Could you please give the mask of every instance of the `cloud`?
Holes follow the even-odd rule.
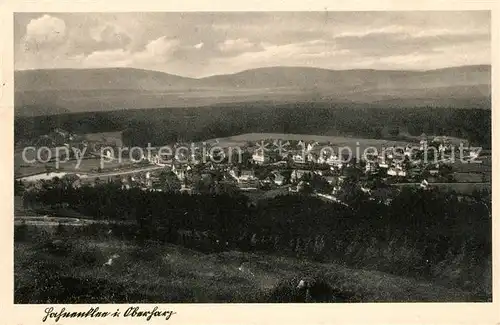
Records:
[[[15,69],[44,68],[68,68],[125,66],[163,71],[181,75],[198,77],[205,75],[228,73],[265,66],[310,66],[334,69],[370,68],[377,69],[423,69],[449,65],[480,64],[490,64],[490,13],[466,12],[414,12],[352,12],[222,13],[94,13],[19,13],[15,15]]]
[[[156,56],[163,56],[173,52],[179,44],[179,41],[174,39],[168,39],[164,36],[161,37],[150,42],[146,45],[146,47],[145,52],[151,55]]]
[[[403,36],[399,34],[386,34],[382,33],[363,37],[346,36],[342,38],[325,40],[320,39],[302,42],[279,45],[268,43],[261,43],[262,51],[244,52],[234,56],[216,58],[211,61],[212,71],[205,69],[206,74],[230,73],[258,67],[281,66],[306,66],[333,69],[424,69],[433,69],[442,67],[466,65],[483,64],[490,62],[490,52],[483,50],[489,46],[489,42],[482,42],[475,37],[460,35],[423,36],[414,38]]]
[[[175,39],[168,39],[164,36],[149,42],[145,47],[143,51],[132,53],[133,61],[143,66],[149,66],[155,64],[161,64],[166,62],[171,59],[176,50],[179,48],[180,42]]]
[[[488,30],[476,28],[459,28],[461,29],[453,28],[438,28],[430,27],[424,28],[420,25],[388,25],[370,29],[362,28],[364,29],[354,29],[334,34],[335,38],[348,37],[368,37],[372,35],[387,34],[400,35],[404,35],[408,37],[426,37],[431,36],[454,35],[465,35],[463,34],[471,35],[484,34]]]
[[[105,46],[110,49],[115,48],[123,48],[127,46],[131,41],[131,37],[127,33],[120,29],[115,25],[109,24],[105,24],[92,29],[89,32],[91,39],[100,44],[106,45]]]
[[[457,45],[466,43],[489,42],[489,34],[485,33],[481,34],[473,34],[452,32],[454,33],[423,31],[418,32],[413,35],[408,32],[401,29],[391,29],[383,31],[379,30],[360,34],[352,33],[348,35],[344,34],[333,38],[337,47],[355,52],[359,54],[384,56],[403,55],[415,53],[424,53],[437,51],[435,49],[453,45]]]
[[[238,39],[230,39],[223,41],[225,42],[220,43],[218,47],[220,51],[225,52],[242,52],[259,49],[258,45],[252,42],[245,38],[240,38]]]
[[[128,66],[149,67],[168,62],[171,58],[173,53],[178,49],[179,41],[165,38],[167,37],[163,36],[147,43],[143,50],[135,52],[130,50],[118,49],[99,51],[95,51],[88,55],[83,57],[82,64],[86,67],[124,67]]]
[[[82,58],[82,65],[90,68],[111,66],[114,67],[125,67],[130,65],[133,61],[130,53],[122,49],[117,49],[113,50],[101,51],[96,51],[87,56],[77,55],[75,59]]]
[[[474,44],[461,44],[452,46],[445,46],[432,51],[418,53],[389,55],[384,57],[376,56],[359,56],[354,66],[356,68],[385,69],[419,69],[423,70],[466,65],[476,65],[485,64],[485,62],[491,62],[491,56],[489,51],[478,50]]]
[[[35,19],[31,19],[26,26],[26,31],[21,44],[22,49],[27,52],[38,52],[45,49],[49,49],[50,52],[55,46],[63,45],[66,35],[66,25],[64,20],[48,15],[43,15],[43,16]]]
[[[55,42],[59,42],[64,39],[66,32],[66,25],[64,20],[48,15],[44,15],[41,17],[36,19],[32,19],[26,26],[26,35],[25,37],[26,41],[33,41],[39,43]]]
[[[212,60],[212,66],[225,69],[226,71],[213,73],[228,73],[252,68],[287,65],[290,66],[310,66],[317,62],[316,59],[329,60],[342,57],[344,59],[350,54],[350,50],[338,49],[334,42],[326,40],[311,40],[309,41],[279,45],[265,42],[257,45],[260,50],[238,53],[240,54],[234,56],[216,58]]]

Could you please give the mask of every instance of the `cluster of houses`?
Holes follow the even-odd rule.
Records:
[[[356,179],[358,189],[368,195],[379,196],[385,187],[379,184],[407,182],[416,184],[425,190],[431,183],[443,179],[444,173],[450,173],[450,158],[454,150],[447,138],[436,138],[429,140],[424,138],[418,143],[400,147],[388,146],[360,159],[349,159],[341,152],[335,152],[334,147],[331,143],[295,141],[278,142],[288,150],[281,152],[274,152],[250,145],[246,146],[248,161],[217,161],[212,154],[207,160],[202,158],[211,150],[191,152],[174,150],[182,144],[176,144],[173,148],[175,153],[174,157],[166,156],[155,150],[147,157],[143,155],[142,159],[145,163],[164,168],[143,172],[131,173],[126,176],[115,176],[111,181],[120,183],[124,189],[138,187],[144,190],[158,191],[171,190],[192,193],[197,191],[196,184],[201,182],[228,185],[241,191],[248,191],[276,189],[284,189],[289,193],[301,193],[307,189],[311,190],[311,183],[322,184],[320,188],[313,188],[311,192],[336,201],[346,189],[346,179]],[[434,148],[434,159],[428,162],[421,159],[430,147]],[[472,151],[468,154],[473,158],[476,153]],[[275,148],[278,141],[274,140]]]
[[[426,171],[429,175],[435,176],[439,174],[441,167],[451,163],[455,153],[453,146],[446,137],[436,137],[431,141],[423,138],[418,145],[414,144],[408,144],[403,147],[388,146],[380,148],[381,150],[374,154],[367,154],[366,157],[361,157],[363,168],[365,173],[369,173],[386,175],[390,177],[409,178],[418,177]],[[281,156],[282,162],[288,160],[298,166],[310,165],[323,166],[328,165],[333,169],[339,170],[356,162],[359,157],[352,158],[342,154],[339,149],[337,154],[331,144],[323,144],[321,145],[317,142],[305,143],[300,141],[295,145],[301,149],[289,150]],[[254,152],[252,158],[255,164],[263,165],[270,164],[270,159],[262,149]],[[470,158],[477,158],[477,152],[473,151],[468,152]],[[468,148],[468,143],[464,145]]]
[[[308,152],[305,156],[301,151],[290,152],[277,159],[272,157],[262,150],[257,149],[252,153],[251,160],[253,164],[249,167],[243,167],[244,164],[226,163],[217,164],[210,162],[203,164],[177,163],[161,163],[163,167],[176,177],[181,184],[180,191],[194,192],[192,178],[205,179],[216,173],[220,177],[211,177],[214,182],[224,182],[232,184],[243,191],[272,189],[277,188],[287,188],[289,193],[298,193],[308,186],[309,180],[313,177],[319,178],[330,185],[328,193],[320,193],[333,196],[342,192],[346,173],[350,170],[355,170],[361,175],[359,184],[360,190],[370,195],[378,191],[375,187],[367,184],[378,178],[383,181],[392,178],[396,181],[410,180],[419,182],[422,188],[429,188],[429,182],[421,177],[425,168],[420,164],[412,164],[410,146],[403,149],[385,148],[384,155],[371,155],[369,160],[358,163],[342,159],[333,152],[314,152],[313,150],[319,143],[309,143],[297,142],[298,146],[304,146]],[[153,189],[158,182],[158,176],[151,175],[144,178],[150,180],[143,183],[145,188]],[[438,176],[440,172],[439,166],[442,162],[426,166],[429,176]],[[400,161],[393,158],[397,155],[409,158],[405,161]],[[160,156],[153,155],[153,163],[159,164]],[[422,141],[421,146],[427,145]],[[398,149],[402,152],[394,152]],[[179,157],[185,160],[187,157]],[[442,148],[446,148],[443,144]]]
[[[282,155],[281,160],[272,159],[262,150],[256,150],[252,156],[253,162],[260,166],[279,166],[281,162],[288,166],[281,169],[292,168],[291,177],[286,180],[293,185],[288,189],[292,192],[299,192],[308,185],[303,179],[303,175],[308,174],[318,175],[328,182],[333,188],[332,192],[327,194],[333,196],[341,192],[346,170],[355,168],[361,175],[359,187],[361,191],[367,194],[373,194],[377,187],[367,185],[363,180],[378,180],[382,183],[396,183],[400,182],[413,183],[424,189],[428,189],[431,182],[447,182],[452,180],[452,163],[458,147],[450,142],[447,137],[436,137],[432,139],[422,138],[418,144],[408,144],[403,147],[396,147],[392,146],[386,147],[374,154],[368,155],[359,161],[354,160],[333,151],[330,143],[321,145],[317,142],[306,143],[301,141],[293,143],[287,140],[286,144],[296,148]],[[460,143],[460,146],[471,159],[477,158],[478,153],[470,148],[468,143]],[[283,184],[281,178],[278,178],[279,184]],[[274,173],[279,173],[279,168]]]

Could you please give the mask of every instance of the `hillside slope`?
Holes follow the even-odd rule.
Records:
[[[353,301],[368,302],[465,302],[477,299],[471,293],[430,283],[369,270],[358,270],[334,264],[309,263],[292,258],[281,258],[263,254],[244,253],[235,251],[209,254],[204,254],[174,245],[151,247],[139,246],[130,242],[68,239],[60,254],[45,252],[42,248],[44,244],[15,243],[15,303],[47,303],[48,299],[58,303],[120,303],[124,302],[159,303],[173,302],[204,303],[244,303],[267,302],[275,288],[288,280],[319,273],[333,287],[351,296]],[[107,270],[100,265],[118,251],[126,266]],[[78,285],[78,291],[66,291],[56,287],[58,282],[63,281]],[[48,283],[46,288],[37,287],[31,279],[35,274],[39,284]],[[248,271],[238,270],[244,260]],[[44,269],[56,270],[45,273]]]
[[[222,103],[249,102],[265,100],[279,102],[327,100],[333,102],[386,103],[405,107],[418,106],[439,106],[488,108],[491,104],[491,66],[466,66],[427,71],[349,70],[340,71],[305,67],[277,67],[253,69],[233,74],[208,77],[199,79],[187,78],[160,72],[128,68],[82,69],[29,70],[15,71],[15,105],[17,115],[22,116],[59,114],[63,112],[87,112],[126,109],[172,107],[194,107]]]

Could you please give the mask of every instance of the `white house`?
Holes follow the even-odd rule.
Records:
[[[433,141],[439,143],[445,143],[449,142],[449,139],[445,136],[438,136],[434,137]]]
[[[295,156],[294,154],[292,158],[295,163],[299,163],[301,164],[306,162],[303,156],[304,155],[297,154]]]
[[[298,192],[302,191],[305,187],[309,185],[307,182],[301,181],[295,186],[292,186],[288,188],[289,192]]]
[[[236,173],[235,169],[230,169],[228,172],[230,176],[234,178],[236,180],[238,180],[238,177]]]
[[[379,164],[379,167],[382,168],[388,168],[389,166],[385,161],[381,161]]]
[[[365,168],[365,172],[371,172],[376,171],[376,167],[375,163],[368,161],[366,164]]]
[[[412,148],[413,150],[412,146],[408,145],[405,148],[404,152],[404,156],[411,158],[412,154]]]
[[[387,174],[391,176],[399,176],[403,177],[406,176],[406,171],[404,171],[401,167],[397,166],[399,167],[392,167],[388,169]]]
[[[472,158],[470,159],[475,159],[479,157],[479,151],[473,150],[472,149],[469,153],[469,156]]]
[[[104,156],[109,159],[112,159],[113,158],[113,154],[112,150],[105,150],[104,152]]]
[[[150,162],[156,165],[161,166],[163,167],[168,165],[167,162],[171,162],[171,159],[168,159],[167,156],[165,156],[163,157],[157,154],[153,154],[151,157]]]
[[[269,157],[265,155],[263,151],[261,150],[256,150],[252,156],[253,161],[258,164],[264,164],[268,162],[269,161]]]
[[[306,174],[311,172],[307,170],[302,170],[298,169],[300,170],[293,170],[291,174],[291,179],[295,180],[299,180]]]
[[[314,146],[318,144],[318,142],[313,142],[315,143],[311,143],[307,145],[307,151],[309,152],[313,150]]]
[[[426,149],[424,148],[426,148],[428,144],[427,140],[422,139],[420,142],[420,150],[422,151]]]
[[[420,186],[420,188],[427,189],[428,189],[429,185],[429,182],[428,184],[427,180],[424,179],[421,183]]]
[[[309,153],[307,156],[307,161],[312,162],[317,162],[317,158],[315,154],[313,153]]]
[[[237,177],[238,184],[239,183],[243,183],[254,182],[258,180],[259,179],[255,176],[253,171],[249,170],[242,170],[241,173],[240,177]]]
[[[191,194],[193,192],[193,188],[189,186],[184,185],[186,184],[181,184],[181,188],[180,191],[181,193],[184,192],[188,194]]]
[[[336,195],[337,194],[341,191],[341,187],[339,186],[334,186],[332,191],[332,195]]]
[[[332,154],[330,155],[320,155],[317,162],[320,164],[327,164],[331,166],[338,166],[339,168],[342,167],[342,163],[338,158],[336,155]]]
[[[180,181],[184,181],[186,174],[185,170],[182,168],[178,168],[174,165],[176,164],[172,164],[172,169],[171,169]]]
[[[395,168],[391,168],[387,170],[387,174],[391,176],[397,176],[397,172]]]
[[[276,185],[280,186],[284,185],[285,178],[284,177],[281,173],[277,172],[273,172],[274,177],[273,180]]]
[[[371,189],[367,188],[368,187],[361,186],[361,191],[364,193],[369,194],[371,193]]]

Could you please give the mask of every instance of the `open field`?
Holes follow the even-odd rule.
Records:
[[[40,207],[36,209],[26,208],[23,205],[23,199],[19,196],[14,196],[14,225],[20,225],[24,224],[29,225],[34,225],[54,227],[60,224],[75,226],[83,226],[91,224],[100,224],[104,225],[117,224],[131,224],[131,221],[103,220],[97,220],[91,217],[82,214],[72,209],[67,208],[61,209],[56,209],[45,207]]]
[[[491,173],[492,169],[492,155],[488,156],[481,156],[476,159],[479,163],[464,163],[459,160],[460,159],[457,155],[455,162],[452,165],[453,170],[457,172],[466,173],[480,173],[487,172]]]
[[[52,170],[57,168],[61,171],[67,171],[84,173],[96,170],[101,166],[100,158],[91,156],[87,157],[88,151],[77,170],[77,160],[73,159],[68,161],[63,156],[68,153],[69,149],[65,147],[51,148],[50,156],[46,157],[47,151],[37,147],[29,150],[23,153],[24,147],[16,147],[14,154],[14,160],[15,172],[20,176],[30,175],[45,172],[48,168]],[[97,142],[105,144],[112,144],[119,147],[123,145],[121,132],[103,132],[101,133],[93,133],[83,134],[82,138],[90,142]],[[107,162],[103,165],[102,169],[111,169],[131,165],[132,163],[129,158],[123,157],[120,162],[119,160]],[[54,160],[57,156],[63,155],[58,164]],[[53,160],[43,163],[41,160],[52,158]]]
[[[105,182],[119,176],[129,175],[134,174],[144,173],[148,171],[152,171],[157,170],[164,169],[165,167],[153,165],[154,166],[149,166],[139,167],[131,169],[129,168],[115,171],[98,173],[94,173],[86,175],[85,177],[81,179],[82,183],[93,182],[97,178]]]
[[[443,191],[454,191],[460,194],[471,195],[475,191],[486,191],[491,193],[492,189],[492,183],[471,183],[465,182],[463,183],[430,183],[431,187],[436,187]],[[407,187],[416,187],[420,186],[420,183],[396,183],[392,186]]]
[[[286,187],[282,187],[274,189],[268,190],[262,190],[258,189],[253,191],[247,191],[243,192],[245,196],[249,197],[249,198],[252,202],[257,203],[260,201],[274,198],[275,197],[280,195],[284,195],[288,194],[289,190],[287,185]]]
[[[404,146],[411,142],[409,141],[397,141],[377,139],[336,136],[315,135],[301,134],[269,133],[248,133],[234,136],[207,140],[207,143],[216,143],[217,140],[220,147],[230,147],[243,146],[248,142],[255,143],[262,140],[271,139],[278,139],[286,141],[294,140],[298,141],[300,140],[308,142],[330,143],[334,146],[341,147],[349,147],[355,155],[357,147],[362,154],[365,149],[369,147],[374,147],[378,150],[381,150],[382,146],[388,147],[391,146]],[[270,143],[270,148],[273,146]]]
[[[73,160],[65,162],[60,161],[58,171],[62,172],[77,173],[96,173],[101,165],[101,158],[89,158],[83,160],[79,166],[77,160]],[[23,164],[15,165],[15,169],[16,177],[45,173],[48,167],[51,170],[55,170],[57,166],[55,162],[51,162],[47,163],[41,163]],[[128,168],[134,166],[134,162],[127,158],[123,158],[121,161],[117,160],[111,161],[104,160],[102,167],[103,171],[116,169],[117,168]]]
[[[15,242],[15,303],[107,303],[140,302],[147,303],[190,302],[194,303],[213,302],[269,302],[273,291],[281,282],[313,274],[320,274],[334,288],[351,297],[350,301],[374,302],[443,301],[449,302],[470,301],[470,293],[437,285],[375,271],[354,269],[336,264],[305,262],[292,258],[232,251],[204,254],[174,245],[141,244],[113,239],[77,238],[54,234],[30,236],[36,239]],[[120,254],[120,263],[109,268],[102,265],[113,254]],[[246,261],[247,271],[242,271],[237,268]],[[56,239],[63,239],[59,244]]]
[[[492,175],[491,171],[489,172],[457,172],[453,173],[454,180],[459,183],[481,183],[490,182],[491,184],[492,177],[491,179]]]
[[[23,205],[22,198],[23,197],[18,196],[14,196],[13,204],[14,208],[14,216],[38,216],[39,214],[30,209],[25,209]]]
[[[118,131],[116,132],[110,132],[90,133],[84,134],[83,137],[86,140],[90,142],[97,142],[101,143],[114,144],[119,147],[123,146],[122,137],[122,132]]]

